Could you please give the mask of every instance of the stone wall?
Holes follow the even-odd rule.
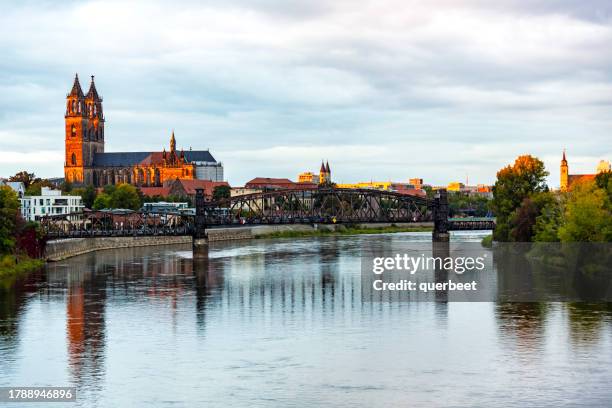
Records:
[[[108,237],[86,238],[80,238],[56,240],[47,242],[45,250],[45,258],[50,261],[57,261],[78,255],[98,250],[159,245],[178,244],[191,243],[191,236],[151,236],[149,237]]]
[[[98,250],[132,247],[175,244],[192,244],[192,236],[152,236],[150,237],[108,237],[68,239],[49,241],[46,246],[45,259],[52,261],[57,261],[78,255]],[[293,231],[306,232],[318,230],[334,231],[343,224],[320,224],[316,225],[296,224],[288,225],[268,225],[246,226],[226,228],[217,228],[207,229],[208,242],[250,239],[283,231]],[[399,227],[432,227],[433,223],[403,223],[391,224],[373,223],[357,225],[362,228],[377,228],[395,225]]]

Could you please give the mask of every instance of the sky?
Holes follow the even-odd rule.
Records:
[[[85,93],[92,75],[104,100],[106,151],[158,151],[167,146],[174,128],[178,148],[210,149],[215,158],[224,163],[226,179],[237,186],[256,176],[296,178],[301,171],[317,172],[322,159],[329,160],[335,182],[404,181],[416,176],[436,186],[451,182],[494,183],[496,172],[523,153],[541,158],[550,172],[549,185],[559,185],[559,161],[565,147],[571,173],[592,173],[600,159],[612,160],[612,1],[561,0],[557,1],[485,0],[325,0],[95,1],[31,1],[0,3],[0,176],[9,176],[24,168],[43,177],[63,177],[65,97],[78,71]]]

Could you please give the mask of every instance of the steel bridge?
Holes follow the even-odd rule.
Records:
[[[361,189],[316,188],[312,189],[278,190],[238,196],[206,203],[201,189],[196,193],[196,211],[150,212],[138,212],[126,210],[92,211],[43,217],[41,221],[42,229],[48,239],[80,237],[179,235],[205,236],[206,228],[268,224],[315,224],[319,223],[346,224],[371,223],[404,223],[433,222],[435,231],[446,233],[450,230],[494,229],[494,221],[490,219],[448,219],[448,209],[445,189],[434,199],[385,191]]]

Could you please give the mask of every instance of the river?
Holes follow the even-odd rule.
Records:
[[[286,407],[335,406],[341,407],[438,406],[468,407],[547,406],[610,406],[612,402],[612,308],[609,304],[543,303],[363,302],[360,298],[360,250],[373,242],[429,242],[430,232],[212,243],[208,260],[193,261],[189,246],[166,246],[101,251],[50,264],[44,270],[0,288],[0,386],[73,385],[78,389],[76,403],[65,404],[70,407]],[[481,233],[455,233],[453,241],[480,241]],[[27,402],[13,405],[26,408]]]

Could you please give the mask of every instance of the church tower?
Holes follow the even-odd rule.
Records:
[[[569,178],[569,174],[568,163],[567,163],[565,150],[564,149],[561,162],[560,169],[560,190],[562,191],[566,191],[568,190]]]
[[[93,174],[92,167],[95,153],[104,153],[104,119],[102,107],[102,98],[98,95],[95,85],[93,75],[88,93],[84,95],[77,74],[70,92],[67,96],[67,101],[65,117],[65,160],[64,173],[66,181],[75,184],[93,184]]]

